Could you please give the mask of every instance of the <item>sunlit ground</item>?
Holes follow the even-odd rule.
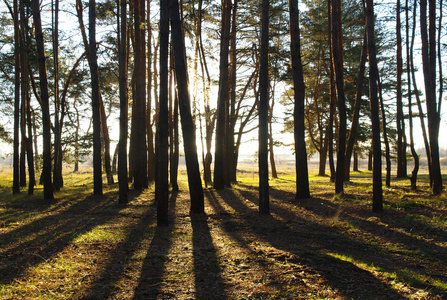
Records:
[[[170,227],[157,229],[153,186],[142,193],[131,191],[129,204],[125,207],[117,203],[117,185],[104,187],[104,196],[92,196],[92,175],[89,167],[72,174],[70,166],[65,169],[65,185],[61,192],[55,192],[56,201],[49,203],[43,201],[41,185],[37,187],[35,196],[27,196],[25,187],[19,196],[11,196],[12,176],[7,168],[0,175],[0,299],[30,298],[55,299],[69,298],[112,299],[285,299],[447,299],[447,277],[445,270],[447,259],[447,234],[446,195],[432,196],[429,189],[427,173],[421,172],[417,191],[410,190],[408,180],[393,180],[390,188],[384,187],[384,212],[376,215],[371,212],[372,184],[370,171],[353,172],[343,195],[334,195],[334,188],[328,177],[316,176],[315,166],[311,166],[310,182],[312,199],[294,200],[295,184],[293,161],[278,164],[279,178],[270,180],[271,216],[259,215],[257,208],[257,165],[242,163],[238,183],[222,191],[205,189],[206,215],[189,215],[189,198],[184,169],[180,171],[181,193],[173,193],[170,202]]]

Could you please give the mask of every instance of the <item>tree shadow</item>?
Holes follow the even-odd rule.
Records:
[[[88,232],[94,228],[111,220],[119,213],[122,208],[115,203],[115,193],[111,192],[101,196],[96,196],[90,195],[76,202],[73,201],[69,204],[63,204],[61,209],[53,212],[49,211],[47,215],[8,232],[0,236],[0,243],[3,244],[2,249],[8,249],[4,251],[0,251],[1,260],[0,261],[0,284],[11,284],[15,278],[21,276],[25,270],[48,260],[55,256],[74,240],[78,237]],[[103,215],[103,211],[108,212]],[[14,245],[9,248],[8,245]]]
[[[144,260],[138,284],[134,291],[134,295],[133,299],[155,299],[159,294],[160,287],[163,283],[162,278],[164,271],[166,260],[172,244],[172,224],[174,224],[175,219],[176,203],[178,195],[178,192],[172,192],[169,202],[169,214],[170,218],[169,222],[170,226],[157,226]],[[175,295],[164,295],[165,296],[172,297]]]
[[[365,249],[365,245],[361,244],[326,226],[316,223],[307,224],[305,219],[273,204],[271,208],[273,212],[290,221],[286,223],[277,219],[271,215],[261,216],[253,212],[240,215],[244,228],[249,230],[260,240],[267,242],[275,248],[292,254],[296,263],[306,265],[320,274],[325,280],[325,284],[331,286],[346,298],[361,298],[365,295],[360,285],[367,285],[368,289],[378,289],[377,299],[406,299],[387,284],[382,282],[367,271],[351,263],[321,253],[320,249],[328,249],[339,252],[344,254],[344,247],[353,248],[360,248],[370,251],[374,249]],[[218,193],[225,202],[236,211],[248,208],[241,201],[241,197],[235,194],[233,190],[227,190]],[[241,245],[248,249],[249,243],[242,234],[236,230],[229,228],[223,225],[227,233]],[[322,234],[316,242],[312,237],[316,234]],[[249,192],[245,191],[238,191],[245,198]],[[300,224],[301,229],[289,225],[293,223]],[[320,241],[327,241],[322,245]],[[302,235],[307,229],[307,234]],[[332,244],[339,243],[336,247]],[[254,194],[249,198],[255,198]]]
[[[226,286],[221,277],[222,270],[211,235],[207,220],[208,219],[207,215],[197,214],[191,214],[191,220],[193,235],[193,250],[194,270],[196,295],[197,299],[227,299],[226,292]]]

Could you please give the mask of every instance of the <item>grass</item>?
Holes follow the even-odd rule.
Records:
[[[257,193],[258,178],[251,172],[239,172],[239,183],[222,191],[205,189],[206,216],[189,216],[189,195],[184,171],[180,178],[180,192],[170,195],[170,225],[166,228],[157,228],[153,186],[141,193],[130,191],[130,203],[125,206],[117,204],[117,185],[104,186],[104,196],[93,196],[91,172],[64,174],[64,189],[55,193],[56,201],[49,203],[42,202],[42,189],[39,185],[34,196],[28,196],[25,191],[18,195],[11,195],[11,176],[7,173],[0,173],[0,299],[164,299],[169,298],[190,299],[447,299],[447,277],[444,272],[447,259],[447,211],[445,194],[433,196],[429,193],[427,179],[419,180],[419,190],[412,191],[407,180],[393,180],[390,187],[384,187],[385,212],[378,214],[371,213],[371,172],[353,172],[343,194],[334,195],[334,186],[328,178],[310,174],[311,199],[295,200],[295,174],[282,172],[279,178],[270,180],[271,216],[263,216],[258,214]]]

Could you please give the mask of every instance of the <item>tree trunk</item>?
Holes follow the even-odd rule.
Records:
[[[94,180],[94,195],[102,195],[102,181],[101,148],[101,138],[100,134],[101,130],[100,109],[99,96],[99,83],[97,59],[96,40],[96,5],[95,0],[89,0],[89,44],[91,80],[92,98],[93,129],[93,158]]]
[[[406,37],[406,53],[407,75],[408,92],[409,122],[410,146],[411,151],[414,162],[414,166],[410,180],[411,188],[416,190],[417,186],[417,176],[419,168],[419,157],[415,149],[414,143],[413,126],[412,100],[411,75],[410,60],[411,54],[410,50],[409,27],[409,0],[405,0],[405,7]],[[415,28],[417,24],[413,23],[413,31]]]
[[[421,36],[422,44],[422,58],[426,101],[428,125],[428,130],[430,147],[430,151],[432,178],[433,181],[432,188],[434,194],[440,194],[442,191],[442,180],[439,157],[439,145],[438,141],[440,112],[437,111],[436,94],[436,42],[435,29],[436,15],[435,11],[436,7],[436,2],[432,0],[429,0],[429,13],[428,17],[429,21],[428,36],[427,35],[427,0],[421,0],[420,15]]]
[[[128,201],[128,188],[127,151],[128,125],[128,76],[127,53],[127,1],[123,0],[117,0],[120,4],[120,21],[118,26],[119,30],[118,39],[119,43],[118,47],[119,53],[118,57],[119,61],[119,87],[120,105],[119,140],[118,145],[119,149],[118,154],[118,171],[119,193],[119,203],[126,204]]]
[[[151,0],[147,0],[147,32],[147,76],[148,80],[147,89],[147,110],[146,114],[147,120],[147,128],[148,156],[147,160],[148,176],[148,181],[153,182],[155,179],[155,162],[154,141],[154,137],[151,118],[152,102],[152,70],[151,66],[152,62],[152,45],[151,41],[152,37],[152,32],[150,20],[151,20],[150,9]]]
[[[401,22],[400,14],[401,10],[400,0],[397,0],[396,13],[396,52],[397,66],[396,93],[396,114],[397,142],[397,178],[407,178],[406,161],[406,146],[404,142],[405,130],[403,109],[402,96],[402,74],[403,70],[402,53]]]
[[[146,77],[145,32],[143,29],[143,25],[145,21],[145,0],[138,0],[134,2],[135,48],[135,95],[134,99],[135,103],[135,108],[132,112],[135,117],[135,126],[131,129],[136,131],[132,136],[134,139],[134,189],[144,189],[148,187],[147,166],[146,122]]]
[[[350,165],[352,153],[355,143],[357,139],[357,131],[359,123],[360,110],[361,102],[361,98],[362,94],[366,60],[367,54],[367,45],[366,32],[365,32],[362,49],[360,63],[359,71],[357,79],[356,92],[356,96],[354,105],[354,109],[352,118],[351,127],[348,138],[346,147],[346,151],[345,158],[346,156],[345,165],[345,171],[344,169],[345,180],[350,180]]]
[[[13,154],[13,194],[17,194],[20,193],[20,178],[19,155],[19,143],[20,109],[20,55],[19,51],[20,47],[20,34],[19,36],[20,31],[18,19],[18,0],[14,0],[13,4],[14,16],[14,35],[15,51],[14,55],[15,59],[15,65],[14,86],[15,84],[14,93],[14,131]]]
[[[259,175],[259,212],[263,214],[270,214],[269,203],[269,185],[268,181],[269,177],[268,166],[268,118],[269,96],[268,92],[269,82],[268,62],[269,42],[269,0],[262,0],[261,32],[260,61],[260,68],[259,91],[260,95],[259,108],[259,148],[258,153]]]
[[[301,60],[300,39],[299,17],[299,13],[297,0],[289,0],[290,27],[291,43],[291,49],[292,71],[295,95],[294,103],[294,129],[296,174],[297,186],[296,199],[310,198],[308,174],[307,157],[305,138],[305,124],[304,120],[305,116],[304,106],[305,102],[305,89],[302,64]]]
[[[269,127],[268,142],[269,146],[269,158],[271,170],[272,178],[278,178],[276,167],[276,165],[274,155],[274,147],[273,132],[272,128],[273,116],[274,98],[272,95],[272,103],[269,109],[268,123]]]
[[[160,5],[160,57],[160,64],[159,73],[160,77],[159,96],[159,104],[158,125],[156,133],[156,154],[155,199],[157,203],[157,226],[168,226],[168,220],[169,185],[168,178],[168,151],[169,123],[168,94],[169,96],[168,85],[169,78],[168,69],[169,43],[169,0],[161,0]]]
[[[39,70],[39,74],[41,94],[42,117],[43,135],[43,167],[42,176],[44,188],[44,200],[54,200],[51,170],[51,125],[49,109],[49,100],[48,85],[45,61],[45,53],[41,19],[39,1],[37,0],[32,0],[32,6],[35,28],[35,35],[37,50],[37,55]]]
[[[379,97],[381,112],[382,118],[382,122],[383,138],[385,146],[385,150],[386,170],[386,186],[390,188],[391,176],[391,166],[390,149],[387,131],[387,126],[386,115],[384,105],[384,101],[382,96],[382,92],[381,81],[380,76],[377,76],[378,83]]]
[[[382,181],[381,166],[381,153],[380,130],[379,109],[377,84],[378,80],[378,72],[376,56],[376,49],[374,33],[374,13],[373,0],[366,0],[367,33],[368,46],[369,62],[370,67],[369,72],[370,94],[370,103],[372,127],[374,164],[373,168],[373,212],[381,212],[383,208]]]
[[[344,169],[346,138],[346,109],[345,105],[344,82],[343,68],[342,49],[341,14],[341,5],[340,0],[331,0],[331,36],[333,60],[332,62],[334,66],[335,80],[337,95],[337,104],[339,115],[339,131],[337,155],[337,160],[335,184],[335,193],[343,193]]]
[[[333,129],[335,110],[336,102],[336,98],[335,93],[336,95],[334,72],[334,64],[332,63],[333,59],[332,42],[332,37],[331,6],[332,8],[331,1],[333,0],[328,0],[328,24],[329,24],[328,28],[329,32],[328,33],[328,40],[330,56],[331,63],[330,64],[330,75],[329,73],[330,81],[330,111],[327,131],[326,135],[328,136],[328,153],[329,157],[330,177],[330,182],[335,182],[336,173],[335,170],[333,154],[334,153],[333,146],[334,142],[333,133]]]
[[[217,118],[215,144],[214,184],[214,189],[223,189],[226,184],[228,184],[227,178],[228,174],[228,170],[225,156],[226,152],[226,131],[225,133],[226,126],[225,122],[226,118],[226,109],[229,98],[229,85],[228,81],[229,73],[229,65],[228,61],[230,36],[231,2],[230,0],[223,0],[222,9],[222,16],[220,57],[219,74],[219,87],[217,105]]]
[[[170,0],[170,10],[172,37],[175,59],[175,68],[180,111],[186,163],[191,201],[190,213],[204,213],[204,197],[200,174],[196,143],[195,130],[192,118],[188,88],[184,38],[182,30],[182,25],[179,13],[179,9],[178,0]]]

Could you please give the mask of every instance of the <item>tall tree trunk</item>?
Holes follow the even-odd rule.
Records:
[[[355,143],[357,139],[357,133],[359,122],[361,99],[363,87],[364,76],[365,70],[365,66],[367,54],[367,47],[366,30],[364,35],[360,63],[359,71],[357,79],[356,96],[354,105],[354,109],[352,117],[351,127],[348,138],[346,147],[346,151],[345,158],[346,156],[344,173],[346,181],[350,179],[350,165],[352,153]]]
[[[427,0],[421,0],[420,15],[421,36],[422,44],[422,58],[426,101],[430,149],[432,180],[433,180],[432,189],[434,194],[440,194],[442,191],[442,180],[439,157],[439,145],[438,141],[440,112],[437,111],[436,92],[436,37],[435,33],[436,29],[436,2],[433,0],[429,0],[429,13],[428,18],[429,20],[428,33],[427,37]]]
[[[172,37],[175,61],[175,68],[180,111],[186,163],[191,201],[190,213],[204,213],[204,197],[200,174],[196,143],[195,130],[191,114],[190,100],[188,90],[185,48],[184,38],[182,30],[182,25],[179,13],[179,9],[178,0],[170,0],[170,10]]]
[[[295,150],[296,177],[297,183],[297,188],[296,199],[302,199],[311,197],[310,196],[308,175],[307,156],[305,138],[304,105],[305,101],[305,89],[303,71],[301,59],[300,42],[299,13],[297,0],[289,0],[290,29],[291,41],[291,49],[292,71],[295,95],[294,102],[294,128]]]
[[[147,110],[146,114],[147,120],[147,127],[148,155],[147,161],[148,165],[148,181],[155,181],[155,162],[154,141],[154,137],[151,118],[152,102],[152,70],[151,66],[152,62],[152,45],[151,41],[152,37],[152,30],[150,20],[151,20],[150,9],[151,0],[147,0],[147,38],[147,76],[148,80],[147,87]]]
[[[134,2],[135,46],[135,89],[136,94],[134,99],[135,103],[135,110],[132,110],[132,114],[135,115],[135,126],[131,129],[135,131],[133,136],[134,140],[134,189],[143,189],[148,187],[147,168],[147,155],[146,132],[146,78],[145,31],[143,30],[145,19],[145,0],[138,0]]]
[[[272,178],[278,178],[275,160],[274,155],[274,143],[272,126],[273,120],[274,97],[274,90],[272,93],[272,97],[271,106],[269,106],[268,124],[269,130],[268,138],[269,156]]]
[[[41,19],[39,1],[37,0],[32,0],[32,6],[35,28],[35,35],[37,50],[37,55],[39,70],[39,77],[40,81],[42,114],[43,138],[43,167],[42,176],[44,188],[44,200],[50,200],[54,199],[51,171],[51,125],[49,109],[49,100],[48,85],[45,60],[45,53]]]
[[[374,164],[373,168],[373,212],[381,212],[383,208],[382,181],[381,166],[381,152],[379,110],[379,105],[377,85],[379,72],[378,74],[376,55],[376,47],[374,33],[374,8],[373,0],[366,0],[366,8],[367,28],[369,63],[370,67],[369,72],[370,94],[370,98],[371,120],[372,124],[373,146]]]
[[[378,86],[379,97],[381,113],[382,118],[382,122],[383,138],[385,146],[385,150],[386,170],[386,186],[390,188],[391,178],[391,165],[390,148],[387,131],[388,133],[387,126],[386,115],[384,102],[382,94],[382,89],[380,76],[377,76]]]
[[[104,141],[104,155],[105,159],[104,163],[108,184],[113,184],[113,175],[111,171],[110,164],[110,140],[108,130],[107,122],[107,118],[101,92],[100,87],[98,87],[100,119],[100,135],[102,134]],[[83,20],[83,5],[81,0],[76,0],[76,7],[77,15],[84,47],[86,52],[86,56],[90,64],[91,54],[91,47],[87,38],[86,32]]]
[[[20,10],[21,36],[22,43],[21,52],[22,76],[22,82],[21,86],[22,90],[22,100],[25,104],[26,122],[25,121],[28,132],[28,137],[26,140],[26,147],[27,159],[29,178],[28,191],[28,195],[32,195],[34,191],[34,187],[36,183],[35,178],[35,172],[33,150],[33,130],[31,109],[31,105],[29,93],[29,87],[28,64],[29,64],[28,53],[29,49],[28,44],[28,20],[26,15],[23,1],[21,1],[20,6],[21,6]]]
[[[18,19],[18,0],[14,0],[13,4],[14,32],[14,47],[15,51],[14,55],[15,59],[15,65],[14,86],[15,84],[14,93],[14,131],[13,154],[13,194],[17,194],[20,193],[20,178],[19,155],[19,143],[20,109],[20,55],[19,51],[20,47],[20,31]]]
[[[127,53],[127,0],[117,0],[120,4],[120,18],[118,39],[119,43],[118,47],[119,51],[119,85],[120,107],[119,137],[118,166],[119,197],[119,203],[126,204],[128,201],[128,181],[127,158],[128,119],[128,76]]]
[[[268,90],[269,84],[268,59],[269,45],[269,0],[262,0],[261,32],[260,61],[260,68],[259,91],[260,95],[259,108],[259,148],[258,153],[259,175],[259,211],[263,214],[270,214],[269,203],[269,185],[268,181],[269,177],[268,166],[268,118],[269,96]]]
[[[417,0],[415,0],[413,4],[413,25],[411,41],[410,50],[410,65],[412,82],[414,94],[416,99],[416,103],[418,108],[418,112],[424,144],[428,167],[430,180],[430,185],[433,181],[432,178],[430,148],[428,140],[424,117],[424,113],[422,107],[421,100],[419,96],[419,91],[415,75],[414,60],[413,52],[414,46],[415,37],[416,25]]]
[[[63,186],[62,167],[62,124],[59,120],[59,116],[61,108],[60,96],[59,91],[59,0],[54,0],[54,6],[52,0],[53,33],[52,31],[53,43],[53,47],[54,73],[53,77],[54,81],[54,155],[53,178],[53,184],[56,191],[60,190]]]
[[[413,128],[412,97],[411,76],[410,59],[411,55],[410,52],[409,23],[409,0],[405,0],[405,7],[406,37],[406,55],[407,75],[408,93],[409,125],[410,143],[410,147],[412,155],[414,162],[414,166],[410,180],[411,188],[416,190],[417,186],[417,178],[419,167],[419,157],[415,149],[414,141]],[[415,28],[417,24],[413,24],[413,28]]]
[[[333,146],[334,142],[333,133],[333,128],[335,111],[336,103],[336,96],[335,79],[333,59],[332,42],[332,33],[331,10],[332,7],[331,2],[333,0],[328,0],[328,25],[329,23],[328,30],[328,40],[330,56],[331,63],[330,64],[330,71],[329,75],[330,79],[330,109],[328,125],[327,131],[326,135],[328,136],[328,153],[329,157],[330,177],[330,182],[335,182],[336,173],[335,170],[333,154],[334,152]]]
[[[168,87],[168,82],[169,78],[168,71],[169,41],[169,0],[161,0],[160,5],[160,63],[159,74],[160,72],[159,103],[158,125],[156,133],[156,165],[155,188],[155,197],[157,204],[157,226],[168,226],[168,211],[169,193],[168,170],[168,142],[169,132]]]
[[[231,0],[223,0],[222,9],[222,15],[220,55],[219,76],[219,86],[217,106],[217,121],[216,126],[215,149],[214,180],[214,189],[223,189],[226,184],[228,184],[227,178],[228,174],[228,170],[225,157],[226,151],[226,131],[225,133],[226,126],[225,122],[226,118],[226,107],[228,107],[229,97],[229,82],[228,84],[229,66],[228,57],[229,53],[231,8]]]
[[[403,109],[402,96],[402,74],[403,70],[402,53],[401,21],[400,15],[401,9],[400,0],[397,0],[396,13],[396,48],[397,70],[396,93],[396,115],[397,141],[397,178],[407,178],[406,161],[406,146],[404,142],[405,130]]]
[[[178,106],[179,106],[177,93],[175,88],[174,63],[174,55],[172,46],[168,49],[170,49],[170,65],[169,69],[170,73],[169,83],[170,85],[168,89],[169,91],[169,99],[170,109],[169,113],[170,143],[170,183],[173,191],[179,191],[178,178],[179,154],[179,126],[178,128],[179,115]]]
[[[346,110],[345,103],[344,84],[343,65],[342,52],[341,11],[341,5],[340,0],[331,0],[331,32],[331,37],[333,58],[332,62],[334,66],[335,80],[337,95],[337,104],[339,115],[339,131],[337,155],[337,160],[335,184],[335,193],[343,193],[344,169],[346,138]]]
[[[99,83],[97,59],[96,40],[96,4],[95,0],[89,0],[89,48],[90,58],[89,62],[90,64],[91,78],[92,100],[93,128],[93,152],[94,186],[94,195],[103,195],[102,186],[101,144],[101,138],[100,134],[101,130],[100,109],[99,96]]]
[[[232,13],[230,41],[230,59],[229,82],[230,97],[229,98],[229,106],[226,124],[227,124],[226,133],[226,160],[228,176],[229,183],[237,181],[236,171],[237,169],[237,162],[235,154],[235,127],[237,119],[236,106],[237,70],[237,51],[236,47],[237,31],[237,9],[238,5],[237,0],[233,0],[232,9]]]

